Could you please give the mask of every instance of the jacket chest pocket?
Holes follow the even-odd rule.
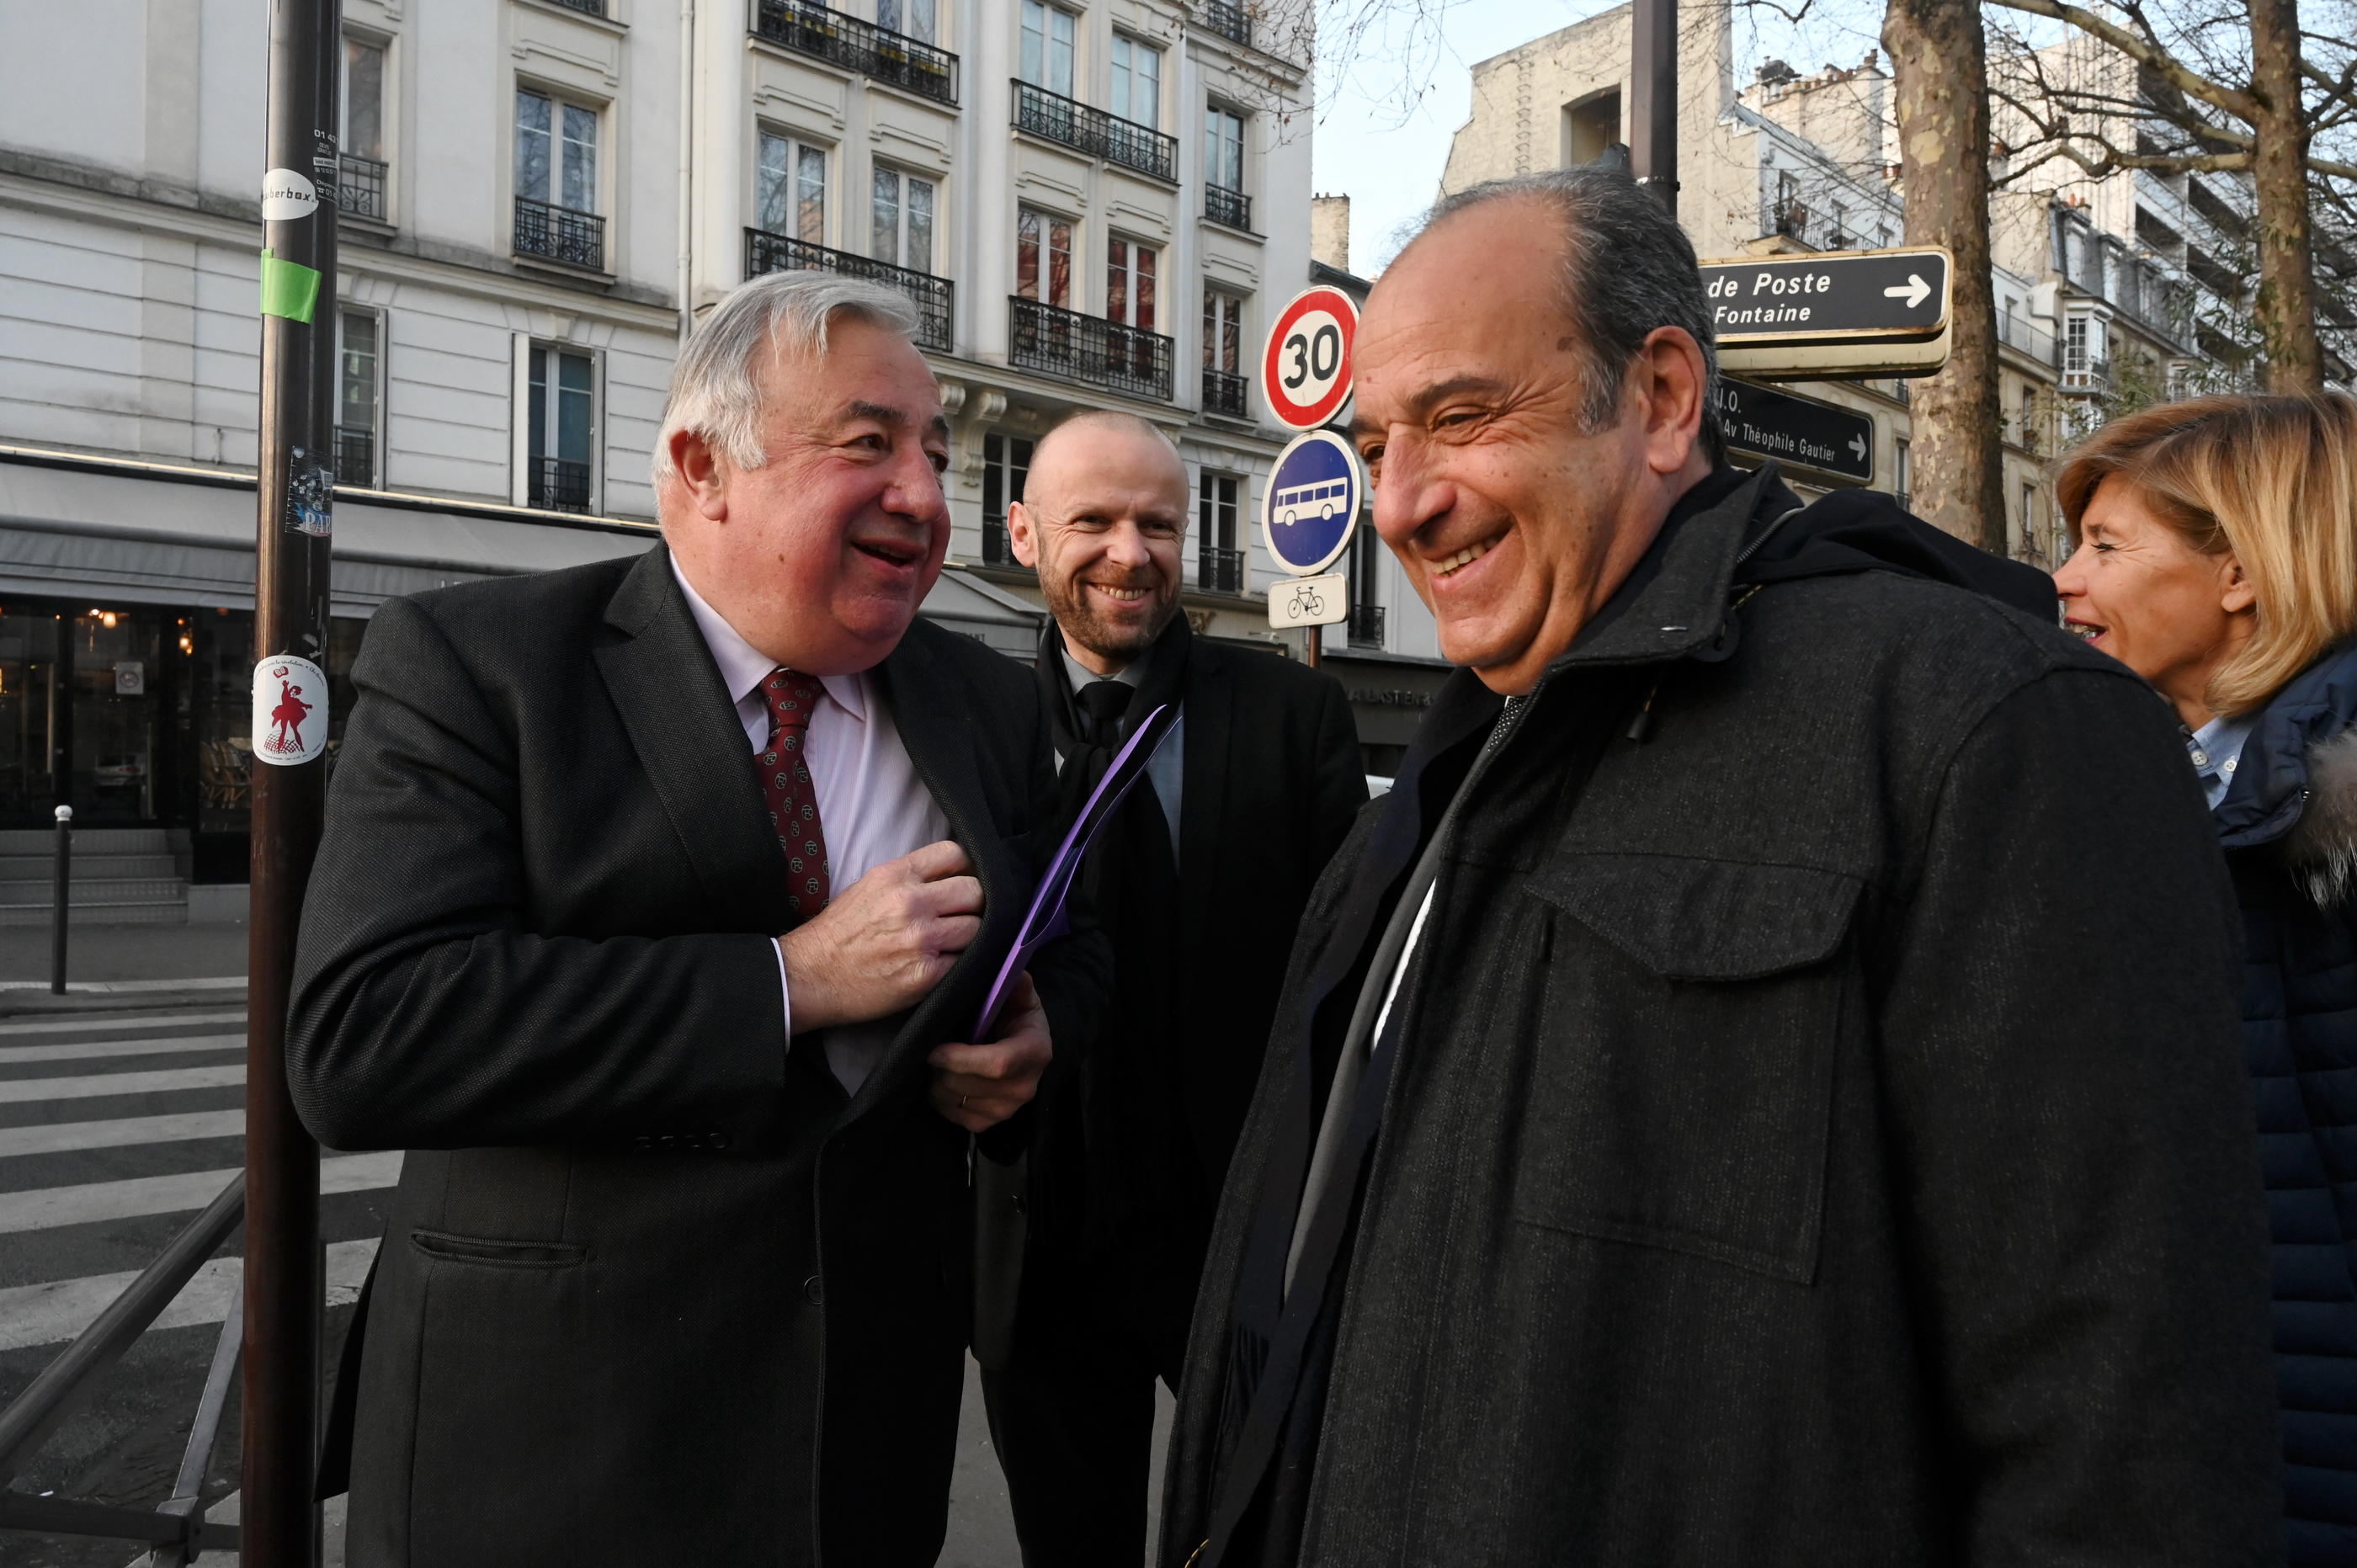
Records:
[[[1574,1234],[1665,1249],[1807,1283],[1816,1266],[1835,1057],[1850,980],[1845,940],[1863,886],[1856,877],[1808,868],[1649,854],[1556,854],[1524,879],[1526,890],[1552,907],[1544,1001],[1537,1021],[1512,1205],[1515,1219]]]

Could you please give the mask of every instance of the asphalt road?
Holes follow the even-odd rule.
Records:
[[[138,1006],[135,993],[102,999],[133,1005],[49,1015],[0,1015],[0,1405],[14,1397],[218,1192],[242,1161],[242,994],[231,991],[220,1002]],[[16,1487],[129,1505],[153,1505],[167,1497],[231,1294],[241,1239],[233,1238],[12,1483]],[[332,1369],[360,1281],[377,1243],[398,1155],[328,1155],[323,1165],[323,1239],[328,1246],[327,1365]],[[1004,1490],[970,1363],[942,1568],[1020,1568]],[[126,1545],[86,1539],[0,1533],[0,1568],[124,1568],[135,1555]],[[157,965],[180,979],[207,959],[219,970],[234,944],[227,932],[182,929],[176,940],[149,927],[145,942],[97,943],[112,979],[136,978],[138,947],[180,951],[180,962]],[[239,1436],[233,1400],[209,1466],[208,1499],[235,1487]]]

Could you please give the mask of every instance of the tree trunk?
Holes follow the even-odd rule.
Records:
[[[1940,374],[1917,381],[1912,392],[1911,487],[1915,512],[1942,529],[2000,555],[2007,553],[1987,167],[1989,129],[1985,37],[1977,0],[1889,0],[1881,38],[1892,61],[1907,242],[1945,246],[1953,257],[1950,356]]]
[[[2300,44],[2297,0],[2251,0],[2252,97],[2257,103],[2253,159],[2260,284],[2255,306],[2271,392],[2320,392],[2324,381],[2323,356],[2318,328],[2307,160],[2309,134],[2303,111],[2298,63]]]

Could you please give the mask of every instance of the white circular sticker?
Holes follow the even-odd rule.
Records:
[[[267,221],[282,221],[300,219],[311,215],[317,206],[317,189],[312,181],[300,172],[282,167],[269,170],[264,177],[261,199],[262,217]]]
[[[297,765],[311,760],[325,752],[328,729],[328,680],[323,671],[311,661],[296,656],[284,655],[264,660],[254,669],[252,712],[252,752],[256,760],[275,765]]]

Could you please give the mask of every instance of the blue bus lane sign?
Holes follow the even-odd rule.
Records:
[[[1318,429],[1305,432],[1287,444],[1272,464],[1263,490],[1262,511],[1263,538],[1273,559],[1287,573],[1304,578],[1320,574],[1344,554],[1366,492],[1357,456],[1342,437],[1329,430]]]

